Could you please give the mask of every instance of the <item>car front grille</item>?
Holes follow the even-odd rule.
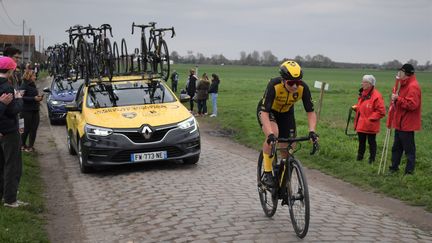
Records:
[[[117,134],[121,134],[127,137],[132,141],[135,143],[143,143],[156,142],[162,140],[166,133],[176,127],[170,127],[166,128],[160,129],[152,133],[150,138],[146,139],[143,134],[137,131],[116,131]]]

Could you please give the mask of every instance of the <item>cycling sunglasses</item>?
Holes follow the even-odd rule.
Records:
[[[299,86],[301,84],[301,80],[285,80],[285,81],[288,86],[292,86],[294,85]]]

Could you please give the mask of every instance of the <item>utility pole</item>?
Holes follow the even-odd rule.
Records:
[[[40,54],[41,51],[41,36],[39,35],[38,46],[38,50]]]
[[[28,53],[29,51],[28,60],[29,64],[31,61],[31,46],[30,48],[31,44],[31,37],[30,39],[31,35],[31,28],[29,28],[28,43]]]
[[[23,24],[22,37],[21,49],[22,55],[21,62],[21,66],[24,66],[24,55],[25,51],[24,51],[25,35],[25,20],[23,20]]]

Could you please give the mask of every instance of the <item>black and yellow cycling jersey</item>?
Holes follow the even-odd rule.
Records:
[[[279,113],[285,113],[289,111],[297,101],[302,100],[304,108],[306,112],[310,112],[314,111],[314,108],[310,91],[308,86],[302,80],[300,85],[297,87],[297,91],[295,93],[291,93],[285,88],[283,79],[280,77],[269,80],[266,90],[262,99],[259,105],[258,110],[267,112],[272,113],[274,112]]]
[[[314,110],[312,99],[309,88],[302,80],[295,93],[290,93],[284,86],[283,79],[279,77],[273,79],[269,82],[263,97],[259,102],[257,109],[257,119],[260,126],[262,127],[261,112],[269,112],[269,120],[278,124],[279,133],[278,134],[279,138],[288,138],[296,135],[296,125],[294,111],[294,105],[297,101],[302,100],[304,108],[307,112],[313,112]]]

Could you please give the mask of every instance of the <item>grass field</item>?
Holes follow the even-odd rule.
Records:
[[[423,206],[432,212],[432,156],[430,134],[432,130],[432,96],[428,95],[432,90],[432,72],[421,72],[416,74],[422,89],[422,131],[416,133],[417,158],[415,176],[403,177],[403,170],[406,162],[404,158],[400,168],[400,174],[392,175],[377,175],[378,166],[381,155],[386,129],[384,125],[386,118],[382,120],[381,132],[377,136],[378,149],[377,160],[372,166],[367,163],[368,149],[365,161],[359,162],[355,160],[358,143],[355,137],[349,137],[344,134],[349,107],[356,103],[361,80],[363,74],[373,74],[377,80],[376,88],[382,93],[387,107],[389,103],[391,89],[394,84],[394,78],[396,71],[389,71],[350,69],[304,69],[304,79],[310,88],[317,107],[320,90],[312,87],[315,80],[329,83],[330,89],[325,92],[321,114],[317,130],[320,136],[321,151],[315,156],[309,156],[310,145],[305,144],[298,155],[307,167],[318,169],[327,174],[337,177],[368,190],[380,192],[415,205]],[[220,66],[203,65],[198,67],[200,76],[204,71],[208,74],[216,73],[220,76],[221,82],[218,100],[218,117],[214,119],[206,119],[234,133],[234,139],[241,143],[258,150],[263,140],[263,135],[257,124],[255,109],[258,101],[261,97],[269,79],[278,75],[278,67]],[[307,135],[307,123],[306,116],[301,103],[295,106],[298,131],[298,135]],[[187,79],[188,69],[194,67],[187,65],[176,65],[172,66],[180,73],[179,89],[183,88]],[[211,110],[211,102],[208,101],[209,113]],[[390,157],[391,151],[389,151],[388,163],[390,163]],[[393,142],[392,137],[390,143],[390,150]],[[350,124],[350,133],[354,132]]]
[[[23,155],[24,168],[19,190],[18,199],[30,203],[30,205],[28,206],[17,208],[7,208],[0,205],[0,242],[48,242],[47,234],[44,228],[45,220],[42,216],[43,208],[43,188],[40,176],[40,168],[35,156],[27,153]]]

